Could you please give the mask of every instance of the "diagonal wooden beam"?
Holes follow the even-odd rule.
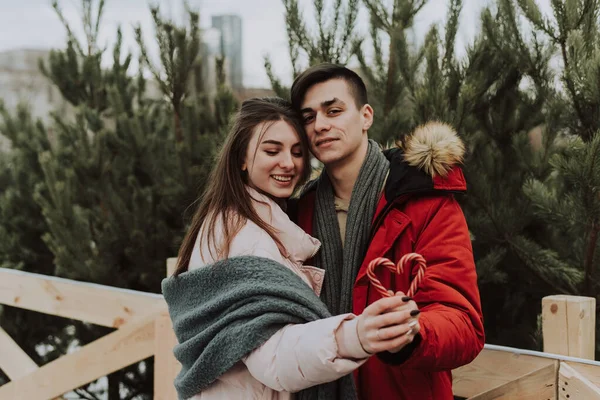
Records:
[[[557,375],[560,361],[553,361],[553,363],[529,373],[505,384],[485,392],[469,398],[469,400],[506,400],[515,399],[524,400],[557,399]]]
[[[567,362],[562,362],[559,370],[558,381],[559,388],[558,395],[560,400],[574,400],[578,399],[593,400],[600,400],[600,388],[581,374]]]
[[[0,327],[0,368],[12,381],[28,375],[38,369],[37,365],[20,347],[8,334],[5,330]]]
[[[155,323],[156,315],[152,315],[131,323],[85,346],[73,353],[61,357],[39,368],[28,375],[12,381],[0,387],[0,400],[29,399],[49,399],[54,398],[101,377],[153,355],[155,350]]]
[[[103,326],[118,328],[137,318],[154,313],[157,307],[161,307],[164,303],[163,295],[117,288],[101,285],[70,280],[4,268],[0,268],[0,303],[11,306],[43,313],[92,323]]]
[[[555,360],[547,358],[538,357],[531,355],[526,355],[504,350],[492,350],[485,347],[480,354],[469,364],[452,371],[453,377],[453,391],[456,396],[468,398],[487,391],[505,384],[546,366],[553,365]]]

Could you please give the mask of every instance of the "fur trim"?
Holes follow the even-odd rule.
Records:
[[[403,141],[404,157],[408,164],[423,170],[434,178],[437,175],[445,177],[455,164],[462,164],[465,151],[465,147],[462,141],[458,136],[456,132],[450,125],[439,122],[429,122],[416,128],[414,132],[406,137]]]

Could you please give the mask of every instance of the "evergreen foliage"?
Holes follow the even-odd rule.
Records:
[[[218,84],[215,96],[209,95],[202,77],[202,68],[207,68],[200,51],[199,13],[188,7],[186,24],[181,26],[163,17],[158,6],[151,7],[159,53],[158,63],[154,63],[147,50],[140,25],[134,28],[140,55],[140,72],[132,76],[130,65],[134,55],[123,50],[120,28],[112,54],[112,65],[105,67],[100,63],[107,50],[99,47],[98,37],[102,24],[103,0],[82,0],[84,41],[78,40],[56,1],[52,4],[67,32],[66,49],[52,51],[48,60],[40,62],[41,71],[58,89],[74,110],[73,117],[54,113],[48,128],[34,121],[24,108],[14,115],[2,109],[0,130],[9,140],[12,147],[0,173],[0,185],[7,187],[0,197],[1,238],[0,253],[2,266],[84,281],[150,292],[159,292],[167,258],[175,256],[186,227],[188,208],[197,198],[212,166],[214,155],[224,135],[230,115],[237,107],[236,99],[226,85],[222,59],[217,65]],[[4,312],[1,324],[36,361],[42,364],[65,353],[69,346],[86,344],[108,333],[111,329],[35,314],[35,320],[24,322],[26,312],[15,310],[16,314]],[[108,375],[107,398],[151,398],[153,375],[151,359]],[[93,385],[78,390],[86,398],[95,398]],[[43,358],[35,349],[46,348]],[[41,318],[49,318],[53,321],[42,323]]]
[[[496,0],[481,12],[479,32],[460,57],[455,50],[462,6],[462,0],[449,0],[445,26],[431,26],[422,41],[417,37],[415,23],[427,0],[362,0],[371,17],[367,37],[356,37],[352,50],[369,90],[369,100],[375,111],[375,122],[368,134],[387,147],[422,123],[432,120],[444,121],[455,127],[468,145],[468,153],[464,168],[469,188],[468,194],[460,199],[472,234],[488,342],[519,347],[541,349],[538,321],[543,296],[553,294],[585,294],[595,296],[598,292],[598,241],[600,233],[599,156],[597,130],[599,92],[597,23],[600,6],[595,0],[554,1],[552,17],[543,16],[534,0]],[[290,48],[309,48],[310,41],[298,40],[306,28],[291,16],[288,8],[286,18]],[[273,88],[278,91],[279,80],[272,78]],[[337,61],[353,67],[351,59]],[[310,65],[322,61],[308,57]],[[338,26],[342,31],[355,25]],[[316,9],[322,2],[313,1]]]

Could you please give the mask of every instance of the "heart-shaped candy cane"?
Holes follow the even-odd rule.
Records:
[[[391,297],[387,290],[376,277],[375,273],[376,267],[383,266],[398,274],[402,273],[405,267],[410,267],[414,261],[418,263],[418,271],[416,276],[412,282],[406,295],[410,297],[414,296],[424,276],[426,268],[426,261],[419,253],[408,253],[401,258],[397,265],[388,259],[382,257],[372,260],[367,267],[367,275],[378,292],[385,297]]]

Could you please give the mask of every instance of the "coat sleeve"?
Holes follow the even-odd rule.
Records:
[[[271,389],[278,391],[294,392],[323,383],[333,381],[352,372],[365,362],[369,355],[362,348],[357,335],[357,319],[354,314],[344,314],[303,324],[289,325],[279,330],[261,346],[253,351],[242,360],[253,377]],[[242,255],[254,255],[272,259],[285,265],[285,261],[279,252],[275,243],[267,234],[257,234],[253,236],[255,243],[245,239],[243,247],[234,241],[229,256]]]
[[[415,234],[414,252],[421,254],[427,262],[427,270],[414,298],[422,312],[420,318],[421,332],[414,342],[398,354],[382,353],[380,357],[384,362],[400,365],[404,368],[414,368],[432,370],[446,370],[453,369],[471,362],[483,348],[485,340],[481,307],[475,267],[469,231],[462,210],[452,195],[423,199],[415,206],[430,210],[422,214],[424,221],[414,221],[414,227],[421,230]],[[413,278],[416,273],[415,268],[412,272]]]
[[[344,314],[304,324],[288,325],[277,332],[266,342],[262,346],[250,353],[244,361],[252,376],[265,385],[276,391],[296,392],[319,384],[336,380],[352,372],[364,363],[368,356],[356,341],[356,318],[351,314]],[[343,344],[345,350],[341,349],[344,339],[340,340],[340,331],[347,331],[345,340],[351,342]],[[354,335],[347,334],[354,330]],[[340,354],[346,352],[344,356]]]

